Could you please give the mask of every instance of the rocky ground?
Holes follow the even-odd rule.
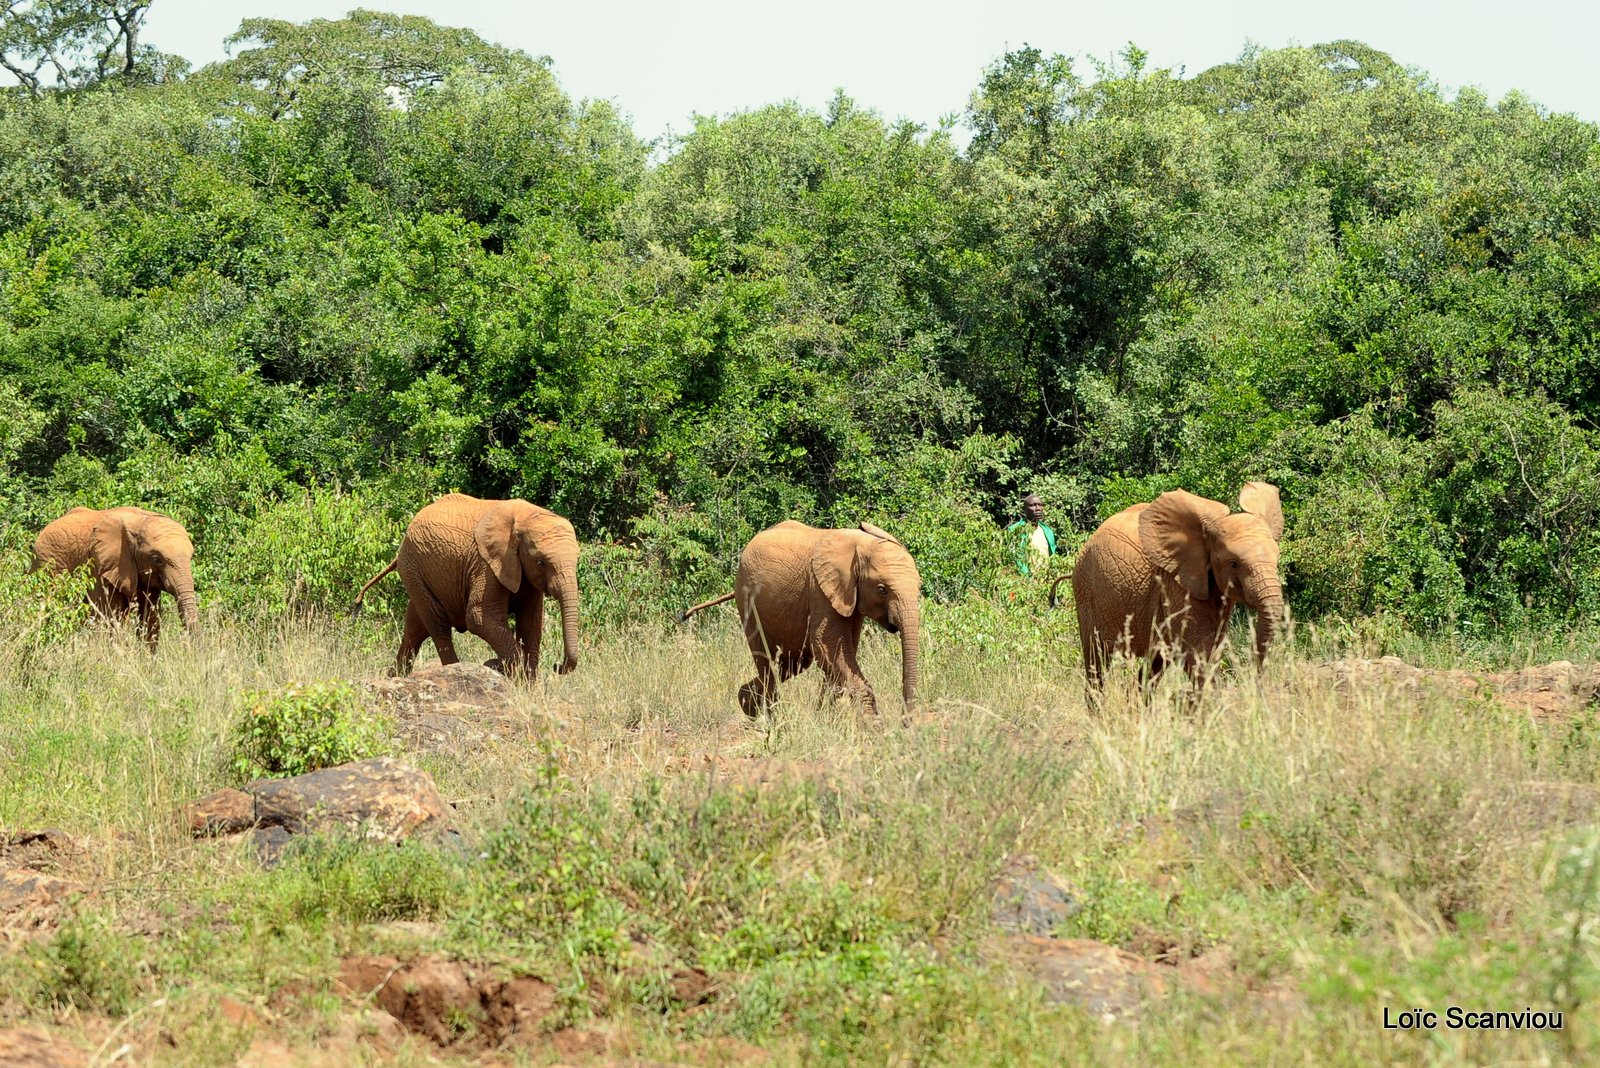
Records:
[[[752,1064],[767,1060],[766,1051],[731,1040],[684,1044],[673,1061],[646,1060],[598,1023],[591,1027],[549,1026],[556,999],[551,977],[518,973],[481,961],[450,959],[423,948],[348,956],[319,983],[289,982],[257,1005],[225,997],[217,1009],[231,1024],[257,1033],[239,1065],[342,1064],[421,1047],[484,1064],[508,1064],[523,1055],[589,1064]],[[1148,1005],[1174,995],[1221,998],[1269,1016],[1295,1004],[1296,990],[1243,975],[1226,943],[1195,950],[1155,929],[1140,932],[1124,946],[1055,934],[1081,907],[1081,891],[1025,853],[1007,857],[992,885],[987,956],[1022,982],[1039,983],[1047,1002],[1074,1005],[1110,1026],[1139,1017]],[[339,827],[391,843],[424,834],[460,848],[452,808],[428,774],[405,759],[384,757],[288,778],[261,780],[192,800],[172,816],[194,840],[249,835],[261,864],[271,867],[294,837]],[[456,665],[368,683],[373,699],[390,712],[408,753],[450,754],[485,746],[518,730],[506,680],[486,667]],[[1577,717],[1600,695],[1600,669],[1561,662],[1502,673],[1427,670],[1390,658],[1336,661],[1323,669],[1343,688],[1432,689],[1506,705],[1541,719]],[[0,943],[46,937],[67,909],[97,893],[97,886],[75,876],[97,843],[46,828],[0,832]],[[0,1030],[0,1065],[51,1068],[108,1064],[138,1054],[113,1021],[75,1020],[72,1032],[30,1026]],[[799,779],[825,786],[835,771],[825,761],[684,753],[666,762],[742,789],[758,790]],[[1600,808],[1600,791],[1572,783],[1531,784],[1522,794],[1525,824],[1547,827],[1589,821]],[[1170,840],[1181,851],[1190,827],[1247,829],[1234,797],[1225,792],[1168,818],[1110,831]],[[332,995],[344,1004],[343,1024],[312,1047],[290,1049],[275,1034],[274,1022],[307,995]],[[716,1001],[722,979],[691,968],[671,975],[672,998],[685,1012]],[[429,943],[427,924],[391,924],[382,933],[385,946]]]

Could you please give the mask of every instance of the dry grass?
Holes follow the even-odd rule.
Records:
[[[900,724],[894,639],[874,635],[863,661],[889,715],[871,723],[842,703],[818,708],[815,673],[787,683],[770,721],[747,722],[733,700],[750,662],[729,619],[681,632],[590,637],[579,672],[520,689],[512,734],[461,758],[423,757],[473,840],[492,838],[521,798],[544,791],[553,812],[616,852],[641,851],[650,833],[712,866],[758,866],[777,875],[771,908],[758,917],[780,943],[813,922],[790,883],[846,888],[852,937],[886,955],[866,981],[890,984],[858,1028],[807,1016],[807,975],[836,958],[732,956],[720,906],[667,897],[638,915],[685,960],[743,960],[736,1010],[695,1023],[628,1009],[629,988],[606,979],[601,1003],[623,1046],[668,1054],[687,1038],[728,1033],[756,1040],[788,1062],[1005,1063],[1070,1060],[1322,1063],[1485,1059],[1551,1062],[1594,1052],[1593,1014],[1569,1011],[1567,1032],[1406,1035],[1380,1028],[1383,1006],[1466,1004],[1481,1008],[1581,1006],[1596,989],[1590,933],[1596,905],[1564,884],[1559,849],[1598,850],[1589,832],[1600,751],[1590,720],[1548,724],[1488,702],[1461,703],[1433,693],[1341,689],[1322,666],[1322,650],[1279,657],[1261,677],[1224,675],[1197,707],[1168,679],[1147,697],[1123,674],[1093,706],[1083,695],[1072,645],[1049,638],[979,655],[953,639],[929,641],[923,713]],[[162,1027],[197,1031],[221,991],[260,1003],[288,978],[316,976],[333,954],[382,939],[370,925],[264,919],[300,899],[284,888],[302,876],[259,873],[244,847],[186,840],[172,818],[177,804],[224,784],[232,723],[242,691],[382,674],[393,637],[377,624],[343,622],[256,632],[215,625],[203,642],[169,641],[157,657],[88,629],[39,647],[13,641],[0,668],[0,829],[60,827],[89,844],[68,872],[97,890],[85,915],[116,932],[139,930],[145,962],[118,1010],[68,1008],[43,985],[0,999],[0,1019],[54,1022],[100,1038],[118,1014],[148,1052]],[[1189,954],[1225,946],[1238,966],[1234,982],[1213,998],[1170,997],[1134,1026],[1104,1028],[1007,977],[984,948],[987,888],[1005,854],[1030,851],[1079,887],[1085,908],[1058,933]],[[682,841],[674,813],[701,814],[722,783],[746,782],[753,769],[776,782],[772,799],[728,817],[727,842]],[[465,933],[486,895],[463,889],[444,899],[440,947],[463,952],[523,944]],[[151,1054],[157,1062],[226,1063],[226,1041]],[[656,782],[665,799],[657,823],[631,823],[629,803]],[[334,1017],[325,1005],[284,1032],[307,1047]],[[20,937],[7,952],[15,975],[41,943]],[[530,934],[524,959],[543,960],[551,939]],[[584,805],[601,805],[616,818],[585,824]],[[557,793],[543,775],[552,751],[560,771]],[[399,1063],[420,1063],[430,1052],[406,1046]],[[464,639],[464,658],[489,652]],[[761,1015],[765,996],[787,1007]],[[218,936],[217,909],[233,917]]]

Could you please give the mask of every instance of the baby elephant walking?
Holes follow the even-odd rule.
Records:
[[[198,630],[197,600],[192,575],[193,546],[184,527],[169,517],[132,506],[101,510],[78,507],[47,525],[34,541],[32,571],[44,567],[64,572],[90,564],[92,575],[89,601],[98,615],[122,622],[136,607],[139,632],[153,652],[159,642],[159,597],[163,591],[177,599],[180,618],[186,631]]]
[[[1201,686],[1220,650],[1233,609],[1241,604],[1257,612],[1256,655],[1259,663],[1280,630],[1284,603],[1279,573],[1279,544],[1284,525],[1277,487],[1265,482],[1246,482],[1240,493],[1242,512],[1232,513],[1226,504],[1177,490],[1162,494],[1154,503],[1133,505],[1106,520],[1086,542],[1071,573],[1087,680],[1096,689],[1116,652],[1147,663],[1151,677],[1163,670],[1167,656],[1181,655],[1185,671]]]
[[[877,709],[874,695],[856,660],[862,625],[869,617],[901,637],[903,696],[907,713],[913,709],[918,679],[921,579],[911,555],[899,541],[872,524],[862,523],[859,529],[821,529],[787,520],[754,536],[741,555],[734,592],[681,613],[680,620],[707,606],[735,598],[757,674],[739,689],[739,703],[746,715],[754,717],[771,706],[779,681],[789,679],[816,661],[823,668],[825,692],[850,695],[875,716]]]
[[[572,526],[564,517],[522,500],[484,500],[461,494],[447,494],[420,510],[409,525],[395,560],[363,586],[355,601],[358,606],[368,589],[390,572],[398,570],[409,600],[396,665],[399,674],[408,674],[423,641],[431,637],[442,664],[457,663],[452,631],[469,631],[485,640],[494,650],[505,674],[536,674],[546,595],[556,598],[562,618],[564,657],[554,670],[564,674],[576,668],[579,598],[576,571],[580,548]]]

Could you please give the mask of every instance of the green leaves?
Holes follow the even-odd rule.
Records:
[[[1114,506],[1173,485],[1229,499],[1246,478],[1270,477],[1284,486],[1297,612],[1399,611],[1414,623],[1516,614],[1508,586],[1557,612],[1600,612],[1577,505],[1555,512],[1588,470],[1586,430],[1600,412],[1600,139],[1593,126],[1467,92],[1448,100],[1422,76],[1357,41],[1246,53],[1192,79],[1151,67],[1136,45],[1091,76],[1032,46],[1010,52],[984,72],[969,104],[970,145],[876,115],[841,93],[819,114],[788,103],[701,121],[655,161],[609,105],[568,98],[544,61],[415,17],[359,11],[303,24],[251,18],[232,39],[235,57],[178,83],[0,98],[0,323],[0,409],[15,417],[0,446],[18,512],[130,495],[189,517],[206,557],[229,558],[248,580],[218,568],[228,596],[257,607],[342,603],[341,584],[384,555],[392,519],[443,490],[532,498],[572,517],[585,540],[609,540],[605,574],[630,593],[720,586],[748,535],[785,517],[845,526],[871,517],[913,543],[934,597],[995,591],[990,544],[1020,490],[1045,488],[1059,527],[1087,529]],[[1511,436],[1568,459],[1521,482]],[[257,522],[293,543],[294,561],[248,549]],[[309,543],[337,527],[361,549],[325,559]],[[1516,434],[1472,414],[1499,406]],[[27,10],[88,13],[65,0]]]
[[[290,686],[281,692],[252,691],[242,695],[240,715],[235,725],[231,769],[240,782],[267,776],[293,776],[383,754],[389,747],[387,723],[363,709],[359,695],[351,683],[339,682]]]

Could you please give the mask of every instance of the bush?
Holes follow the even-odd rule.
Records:
[[[460,889],[459,870],[434,844],[411,839],[395,845],[367,840],[348,834],[326,836],[318,835],[299,840],[286,852],[283,864],[262,884],[263,894],[260,904],[270,923],[281,923],[287,916],[307,925],[320,925],[328,921],[357,924],[397,920],[429,919],[440,915]]]
[[[243,696],[241,716],[235,728],[232,770],[242,780],[275,775],[292,776],[382,754],[389,750],[390,729],[386,720],[365,710],[355,687],[347,683],[314,683],[307,685],[293,685],[280,692],[250,691]]]
[[[23,544],[32,540],[32,532],[13,525],[0,535],[0,559],[12,579],[0,586],[0,654],[8,664],[23,660],[40,648],[58,643],[74,632],[88,619],[90,611],[86,593],[91,585],[87,567],[62,574],[48,569],[30,572],[31,551]]]
[[[37,1001],[59,1008],[72,1007],[115,1017],[125,1014],[133,1005],[141,988],[146,967],[138,940],[114,930],[106,919],[84,915],[72,917],[62,925],[51,940],[28,951],[33,958],[32,993]]]
[[[1281,487],[1290,510],[1284,544],[1287,583],[1296,613],[1311,618],[1327,615],[1357,616],[1378,612],[1393,613],[1414,627],[1439,628],[1457,620],[1465,608],[1466,584],[1451,555],[1451,533],[1439,520],[1429,502],[1429,473],[1421,445],[1393,436],[1377,425],[1374,412],[1364,411],[1343,421],[1285,436],[1284,448],[1300,458],[1294,466],[1304,473]]]
[[[391,502],[378,500],[376,494],[322,490],[263,505],[254,517],[218,539],[201,578],[211,583],[220,598],[237,609],[262,618],[278,618],[288,613],[304,614],[317,610],[347,610],[363,584],[393,559],[404,532],[404,523],[390,514]],[[400,580],[392,576],[373,588],[365,602],[375,614],[398,613],[405,600]]]
[[[1600,572],[1600,537],[1595,536],[1600,506],[1593,489],[1600,478],[1600,457],[1592,433],[1579,426],[1571,414],[1540,396],[1518,396],[1495,388],[1467,387],[1434,407],[1435,435],[1427,444],[1434,513],[1449,531],[1458,568],[1469,580],[1467,590],[1474,613],[1500,625],[1532,624],[1597,614],[1595,578]]]

